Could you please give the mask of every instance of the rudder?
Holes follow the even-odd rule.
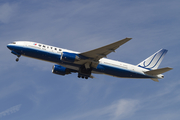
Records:
[[[162,49],[158,51],[143,61],[136,66],[141,67],[149,70],[153,70],[158,68],[164,57],[168,50],[164,49]]]

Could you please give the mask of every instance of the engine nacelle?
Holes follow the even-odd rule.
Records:
[[[52,73],[60,75],[70,74],[70,70],[62,66],[58,65],[54,65],[52,69]]]
[[[77,54],[73,53],[63,52],[61,55],[60,61],[61,60],[65,62],[69,62],[72,63],[81,59],[79,57]]]

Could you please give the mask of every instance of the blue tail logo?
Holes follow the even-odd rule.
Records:
[[[162,61],[164,57],[168,50],[164,49],[162,49],[160,50],[149,57],[137,65],[139,67],[140,67],[150,70],[157,69],[160,64]]]

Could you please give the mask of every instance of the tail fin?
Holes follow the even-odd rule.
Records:
[[[146,68],[144,69],[152,70],[157,69],[160,64],[162,61],[164,57],[168,50],[164,49],[162,49],[160,50],[149,57],[137,65],[139,67]]]

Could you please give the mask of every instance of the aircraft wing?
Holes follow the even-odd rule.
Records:
[[[107,56],[109,53],[114,52],[115,52],[116,49],[125,43],[132,39],[133,38],[126,38],[121,40],[120,40],[111,44],[98,48],[90,51],[89,51],[79,54],[90,58],[92,59],[90,60],[97,61],[102,58]]]

